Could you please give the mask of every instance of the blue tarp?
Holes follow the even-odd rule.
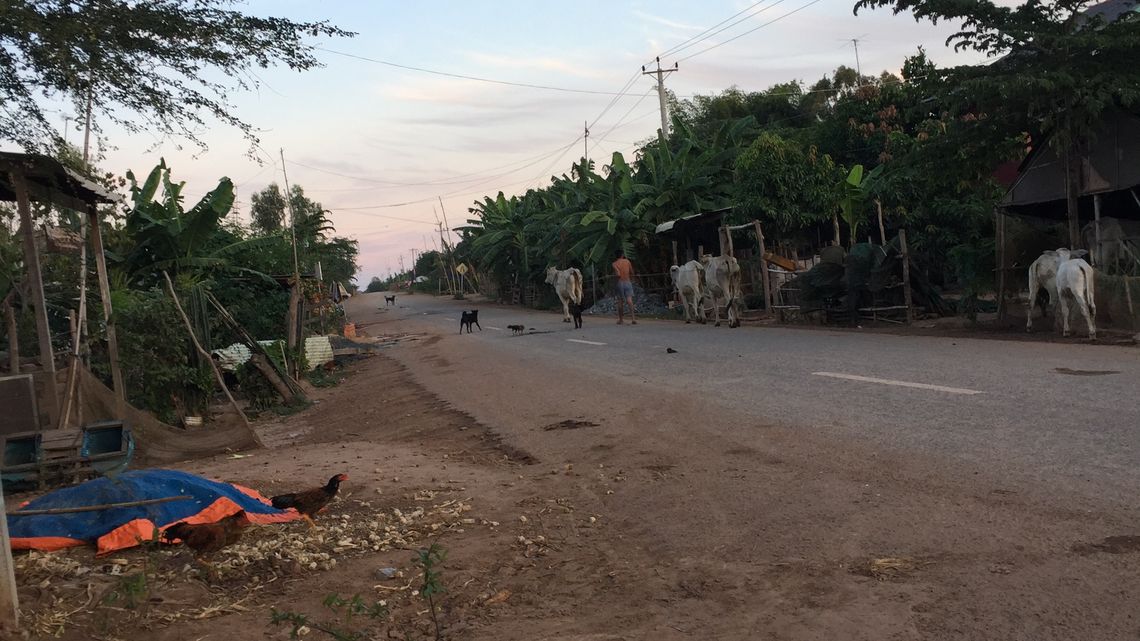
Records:
[[[263,524],[288,521],[298,518],[296,512],[278,510],[257,492],[236,485],[214,481],[189,473],[171,470],[138,470],[92,480],[76,486],[51,492],[22,506],[21,510],[81,507],[173,497],[186,497],[185,499],[147,505],[58,514],[22,516],[17,513],[7,517],[13,549],[41,549],[48,550],[89,543],[97,543],[100,554],[136,545],[139,539],[150,539],[154,532],[179,521],[212,522],[241,510],[245,511],[251,522]]]

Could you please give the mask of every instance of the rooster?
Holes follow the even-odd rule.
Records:
[[[165,530],[162,536],[163,540],[170,542],[180,540],[193,551],[199,560],[205,563],[204,556],[236,542],[240,539],[242,532],[250,523],[244,511],[243,510],[212,523],[192,524],[182,521],[169,526]]]
[[[347,474],[338,474],[330,478],[325,486],[296,493],[275,496],[270,499],[272,506],[278,509],[294,508],[308,522],[311,528],[317,527],[311,517],[330,503],[337,494],[341,482],[348,480]]]

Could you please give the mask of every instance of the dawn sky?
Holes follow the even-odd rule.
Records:
[[[279,150],[284,149],[289,180],[330,211],[338,233],[360,240],[360,286],[399,267],[398,259],[437,245],[441,196],[450,226],[461,226],[473,201],[502,190],[509,195],[548,184],[551,175],[566,173],[583,152],[583,124],[591,122],[589,157],[604,165],[614,151],[630,152],[655,133],[660,121],[653,79],[640,73],[642,65],[744,10],[716,29],[729,28],[661,59],[663,66],[681,66],[665,83],[681,97],[719,92],[733,85],[750,92],[795,79],[810,84],[842,64],[856,66],[851,38],[859,38],[859,57],[864,74],[895,71],[921,44],[939,65],[978,61],[976,54],[955,54],[943,45],[953,26],[916,23],[911,16],[875,10],[853,17],[851,0],[680,1],[478,2],[252,1],[244,7],[250,12],[302,20],[326,20],[359,34],[353,39],[319,42],[325,68],[300,74],[279,69],[259,71],[260,91],[232,96],[238,115],[260,129],[262,165],[246,157],[247,143],[237,131],[219,125],[202,135],[210,150],[107,130],[111,146],[102,167],[123,175],[128,169],[145,174],[163,155],[177,179],[186,181],[191,202],[228,175],[237,184],[240,215],[246,218],[250,194],[283,179]],[[560,89],[540,89],[449,77],[391,66],[383,62],[453,74]]]

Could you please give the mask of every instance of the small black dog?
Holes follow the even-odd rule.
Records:
[[[511,330],[513,334],[519,334],[523,333],[525,329],[525,325],[508,325],[507,327]]]
[[[574,328],[578,329],[582,328],[582,313],[592,307],[594,303],[594,299],[585,297],[584,295],[580,303],[569,303],[569,310],[572,316],[574,324]]]
[[[385,299],[386,307],[389,305],[395,305],[396,296],[394,295],[390,295],[392,296],[385,295],[384,298]]]
[[[462,334],[465,326],[468,333],[472,333],[471,325],[473,324],[478,327],[481,332],[482,329],[478,321],[478,310],[473,310],[469,311],[463,311],[461,315],[460,328],[460,334]]]

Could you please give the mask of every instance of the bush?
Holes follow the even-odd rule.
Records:
[[[214,387],[213,373],[208,364],[201,367],[192,356],[193,347],[182,320],[173,303],[161,289],[131,290],[117,292],[115,311],[121,362],[128,398],[132,405],[153,412],[163,421],[173,422],[179,409],[190,415],[203,414],[207,395]]]

